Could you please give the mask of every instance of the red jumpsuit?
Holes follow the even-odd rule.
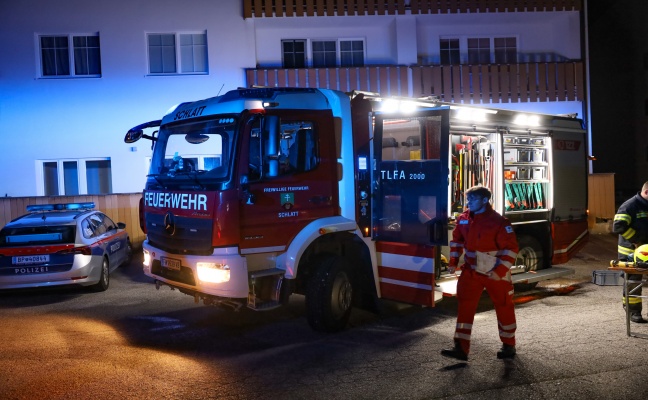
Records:
[[[516,236],[510,223],[507,219],[492,209],[491,205],[486,205],[486,210],[482,213],[476,214],[466,211],[458,216],[450,245],[450,266],[457,266],[461,254],[465,252],[457,287],[458,312],[456,329],[454,339],[458,341],[465,353],[469,354],[471,334],[474,318],[482,292],[485,288],[495,307],[499,328],[499,335],[502,343],[515,346],[515,339],[516,323],[513,300],[513,286],[511,282],[510,268],[515,261],[518,250],[518,245]],[[499,276],[501,280],[496,280],[475,271],[476,257],[476,251],[485,252],[495,252],[496,266],[492,271]]]

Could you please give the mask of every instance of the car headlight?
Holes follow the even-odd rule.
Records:
[[[225,264],[221,264],[206,262],[199,262],[196,264],[198,279],[204,282],[215,283],[222,283],[230,281],[230,267]]]

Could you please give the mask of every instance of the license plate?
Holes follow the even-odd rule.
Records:
[[[46,263],[50,261],[50,255],[32,255],[30,256],[16,256],[12,257],[12,265],[24,265],[35,264]]]
[[[176,270],[180,270],[181,268],[181,262],[180,260],[163,257],[161,257],[160,262],[161,262],[161,266],[169,269]]]

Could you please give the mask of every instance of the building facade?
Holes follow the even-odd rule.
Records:
[[[151,150],[148,141],[127,145],[122,140],[127,129],[146,121],[158,119],[174,104],[224,94],[227,90],[254,85],[320,87],[349,91],[366,90],[389,96],[437,97],[444,101],[547,113],[586,115],[586,72],[583,54],[583,14],[581,0],[491,1],[435,1],[395,0],[339,1],[307,0],[189,0],[181,3],[164,0],[100,1],[63,0],[54,2],[0,0],[0,42],[6,53],[0,60],[0,136],[3,145],[0,165],[0,196],[66,195],[139,192],[143,187]]]

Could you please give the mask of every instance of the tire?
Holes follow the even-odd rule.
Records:
[[[544,256],[542,248],[538,240],[530,236],[522,235],[519,239],[519,248],[516,260],[514,265],[524,265],[524,271],[527,272],[536,271],[544,268]],[[533,282],[531,283],[522,283],[515,285],[519,291],[526,291],[534,289],[537,286],[538,282]]]
[[[103,259],[100,276],[99,282],[91,287],[92,290],[96,292],[102,292],[107,290],[110,284],[109,263],[108,259],[105,256]]]
[[[126,257],[122,265],[129,266],[133,258],[133,252],[132,245],[129,239],[127,242]]]
[[[339,256],[332,256],[325,259],[317,265],[316,270],[309,283],[306,294],[306,308],[309,325],[316,331],[329,332],[337,332],[343,330],[348,322],[353,304],[354,292],[353,282],[349,267],[345,259]]]

